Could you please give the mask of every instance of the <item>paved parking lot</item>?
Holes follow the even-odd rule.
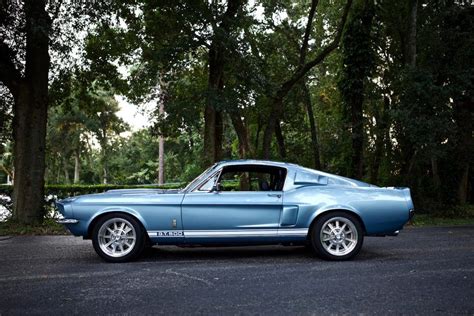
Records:
[[[194,248],[156,247],[146,253],[139,261],[125,264],[107,264],[96,256],[89,241],[70,236],[0,237],[0,314],[129,314],[136,313],[159,314],[324,314],[461,314],[474,315],[474,227],[448,227],[444,228],[408,228],[397,237],[367,238],[362,251],[356,260],[348,262],[327,262],[313,257],[302,247],[267,246],[236,248]]]

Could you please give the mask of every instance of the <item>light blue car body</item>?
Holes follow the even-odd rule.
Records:
[[[61,221],[75,235],[91,238],[92,227],[100,216],[113,212],[125,213],[134,217],[142,224],[152,243],[163,244],[245,244],[302,243],[306,241],[311,228],[321,214],[335,210],[351,213],[360,219],[366,236],[396,235],[411,218],[414,208],[408,188],[381,188],[359,181],[302,167],[294,164],[255,160],[236,160],[217,163],[206,171],[182,190],[137,189],[113,190],[104,193],[78,196],[62,200],[57,203],[58,210],[64,217]],[[282,191],[197,191],[199,187],[209,179],[220,173],[223,168],[236,165],[273,166],[286,169],[286,176]]]

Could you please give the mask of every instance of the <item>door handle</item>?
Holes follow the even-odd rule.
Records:
[[[277,193],[271,194],[273,193],[270,193],[266,195],[270,197],[275,197],[279,198],[283,195]]]

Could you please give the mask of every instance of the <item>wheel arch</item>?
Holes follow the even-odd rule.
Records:
[[[325,215],[334,212],[342,212],[350,215],[355,217],[359,222],[361,225],[364,235],[365,235],[367,231],[366,230],[365,224],[361,216],[356,211],[348,209],[342,208],[331,208],[318,213],[315,215],[310,224],[308,230],[307,238],[310,238],[313,226],[316,224],[319,219],[320,218]]]
[[[124,214],[133,217],[139,224],[142,228],[145,233],[145,237],[149,239],[144,223],[143,218],[133,210],[125,208],[110,208],[102,210],[100,213],[98,213],[92,218],[88,224],[87,228],[87,232],[86,236],[83,237],[86,239],[91,239],[92,237],[92,233],[96,224],[99,220],[105,216],[112,214]]]

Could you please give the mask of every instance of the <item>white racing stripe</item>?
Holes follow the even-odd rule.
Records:
[[[216,238],[239,237],[295,237],[299,236],[303,237],[307,235],[309,229],[305,228],[283,228],[281,229],[250,229],[228,230],[189,230],[181,231],[175,230],[153,231],[147,231],[148,235],[152,237],[174,238],[178,237],[193,238]]]

